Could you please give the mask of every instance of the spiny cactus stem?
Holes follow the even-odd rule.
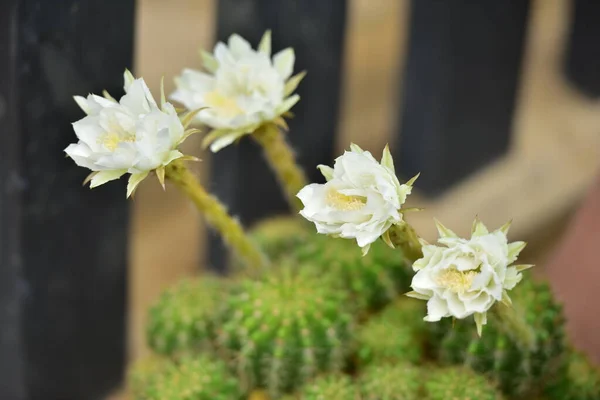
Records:
[[[494,317],[498,318],[501,328],[518,343],[523,350],[532,351],[532,352],[536,350],[536,344],[535,333],[530,325],[528,325],[523,316],[518,313],[513,307],[502,304],[497,304],[492,310]]]
[[[271,168],[275,173],[279,182],[283,189],[290,205],[297,210],[301,209],[301,203],[296,195],[303,187],[307,185],[307,178],[302,168],[297,164],[294,153],[287,142],[283,133],[278,126],[273,123],[262,125],[252,136],[263,148],[265,157],[269,163]]]
[[[208,193],[202,186],[191,171],[181,162],[176,160],[166,166],[165,177],[174,184],[193,201],[197,208],[205,217],[208,223],[220,233],[226,243],[235,251],[248,267],[253,268],[259,268],[267,264],[267,260],[263,253],[259,250],[244,231],[240,223],[229,215],[224,205],[216,198]]]
[[[405,222],[401,222],[400,224],[394,225],[389,229],[389,237],[392,244],[402,250],[404,255],[411,263],[423,257],[422,249],[422,245],[419,240],[419,236],[411,225]]]

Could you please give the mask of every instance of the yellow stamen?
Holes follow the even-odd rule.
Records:
[[[125,136],[121,136],[116,133],[107,133],[99,138],[99,143],[103,145],[110,151],[115,151],[120,143],[129,142],[135,142],[136,139],[134,135],[129,134]]]
[[[218,109],[222,113],[228,116],[234,116],[243,113],[243,111],[238,105],[235,99],[226,96],[216,91],[212,91],[205,95],[205,101],[208,107]]]
[[[345,195],[333,189],[332,189],[327,192],[326,199],[326,203],[331,206],[339,210],[350,211],[359,210],[365,206],[366,204],[364,197],[358,196],[351,196]]]
[[[477,274],[477,272],[472,270],[464,272],[459,271],[455,269],[447,269],[439,274],[436,279],[437,283],[447,288],[456,293],[463,293],[470,288],[473,280]]]

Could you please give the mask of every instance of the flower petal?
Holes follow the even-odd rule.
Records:
[[[273,58],[273,64],[275,68],[279,73],[284,80],[286,80],[290,77],[292,73],[295,60],[295,56],[293,48],[288,48],[283,50],[276,54]]]

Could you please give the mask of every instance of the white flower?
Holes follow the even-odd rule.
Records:
[[[400,210],[412,188],[412,184],[416,177],[401,185],[396,177],[392,157],[387,146],[384,148],[381,164],[368,152],[353,144],[351,150],[336,159],[333,169],[320,164],[319,168],[328,182],[324,184],[310,184],[303,188],[297,195],[305,207],[300,213],[304,218],[316,224],[317,232],[344,238],[354,238],[366,255],[370,245],[386,232],[392,225],[402,222],[403,218]]]
[[[142,78],[136,80],[129,71],[125,71],[124,78],[125,82],[124,87],[126,93],[118,102],[105,92],[105,97],[90,94],[87,98],[75,96],[76,101],[88,116],[72,124],[79,143],[69,145],[65,150],[68,156],[74,160],[76,164],[94,171],[87,180],[92,188],[118,178],[125,174],[130,173],[127,196],[131,195],[137,186],[151,171],[156,170],[160,181],[164,184],[164,166],[184,155],[177,150],[178,145],[195,130],[186,131],[173,106],[165,101],[163,94],[160,109]]]
[[[204,67],[208,73],[190,69],[185,69],[180,76],[175,79],[177,90],[171,95],[172,99],[181,103],[189,109],[206,108],[196,116],[198,121],[211,127],[213,131],[205,138],[205,145],[210,144],[211,151],[216,152],[232,143],[244,135],[250,134],[263,124],[269,122],[275,122],[279,125],[286,126],[281,116],[300,100],[298,95],[291,95],[303,78],[304,72],[291,77],[295,56],[292,47],[283,50],[271,57],[271,34],[267,31],[263,37],[257,50],[253,50],[248,42],[237,34],[230,36],[227,46],[219,41],[214,50],[214,54],[202,52]]]
[[[483,223],[476,219],[473,225],[471,240],[463,239],[437,221],[436,222],[440,237],[438,241],[442,246],[424,244],[422,258],[414,262],[413,267],[416,272],[411,285],[414,291],[407,294],[412,297],[427,300],[427,314],[425,321],[438,321],[444,317],[452,317],[462,319],[474,314],[478,334],[481,335],[482,326],[487,322],[487,311],[499,301],[507,305],[511,303],[507,291],[513,289],[522,279],[521,271],[531,267],[531,265],[512,265],[526,244],[519,241],[508,244],[507,233],[511,222],[490,233]]]

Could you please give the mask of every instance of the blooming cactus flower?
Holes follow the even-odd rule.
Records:
[[[160,181],[164,184],[164,167],[174,160],[185,156],[176,149],[185,138],[197,130],[186,130],[185,126],[189,121],[181,121],[172,105],[166,102],[163,94],[159,108],[143,79],[135,79],[129,71],[124,71],[124,89],[126,93],[118,102],[105,92],[105,98],[90,93],[87,98],[75,95],[75,100],[88,116],[72,124],[79,142],[68,146],[65,151],[79,166],[86,167],[94,172],[85,180],[90,182],[90,187],[94,188],[109,181],[117,179],[127,173],[131,174],[127,190],[127,197],[131,195],[137,186],[151,171],[156,170]]]
[[[259,45],[258,50],[254,50],[246,40],[236,34],[230,36],[227,45],[219,41],[214,50],[214,54],[202,53],[205,72],[190,69],[186,69],[175,80],[177,88],[170,98],[190,109],[206,107],[203,111],[197,114],[196,120],[214,129],[205,139],[204,144],[209,145],[212,151],[216,152],[232,143],[244,135],[252,133],[264,123],[273,122],[285,127],[285,121],[280,117],[300,100],[297,94],[292,94],[304,76],[304,72],[291,77],[295,58],[293,48],[283,50],[271,57],[271,32],[266,32]]]
[[[305,207],[299,213],[305,218],[315,224],[318,232],[338,237],[356,239],[358,246],[362,248],[364,255],[368,252],[370,244],[386,233],[390,227],[403,221],[401,208],[412,189],[412,185],[416,177],[401,185],[396,176],[392,157],[386,145],[380,164],[368,151],[363,151],[359,146],[352,144],[351,149],[336,159],[333,168],[322,165],[318,166],[328,183],[323,184],[308,184],[297,195]]]
[[[440,237],[438,241],[442,246],[423,244],[423,258],[414,262],[413,267],[416,272],[411,284],[413,291],[406,295],[427,301],[427,312],[426,321],[438,321],[445,316],[461,319],[474,315],[478,333],[481,336],[482,327],[487,321],[487,311],[499,301],[509,305],[511,301],[507,292],[515,287],[522,278],[521,272],[532,265],[513,265],[526,243],[519,241],[508,244],[507,237],[510,222],[490,233],[482,222],[476,219],[473,226],[471,239],[463,239],[437,221],[436,222]]]

